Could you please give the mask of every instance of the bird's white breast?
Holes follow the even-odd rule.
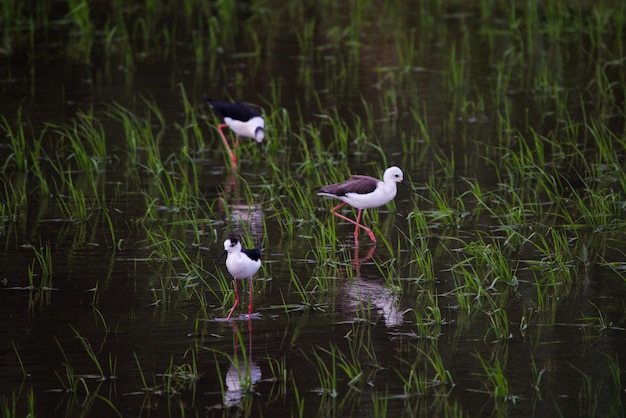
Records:
[[[261,264],[261,260],[252,260],[241,252],[227,254],[226,266],[230,274],[236,279],[242,279],[251,278],[259,269]]]
[[[259,128],[264,128],[264,118],[257,116],[245,122],[233,119],[229,117],[224,117],[225,122],[237,135],[251,138],[256,139],[256,130]]]
[[[395,184],[385,185],[384,183],[380,182],[375,190],[369,194],[347,193],[342,197],[339,198],[350,205],[358,209],[368,209],[382,206],[394,199],[397,193],[397,188]]]

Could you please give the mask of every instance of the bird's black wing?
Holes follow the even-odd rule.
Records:
[[[319,189],[319,192],[331,194],[337,196],[344,196],[348,193],[366,194],[374,191],[380,181],[369,176],[361,175],[353,175],[352,177],[344,182],[325,186]]]
[[[254,106],[239,102],[233,103],[229,102],[215,101],[207,98],[207,100],[216,113],[222,118],[226,117],[245,122],[253,118],[262,116],[261,110]]]
[[[260,260],[261,256],[261,252],[260,248],[256,247],[258,248],[248,249],[242,249],[242,252],[247,255],[250,259],[256,261]]]

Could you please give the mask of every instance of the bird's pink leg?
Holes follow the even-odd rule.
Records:
[[[225,123],[223,123],[218,126],[218,130],[224,143],[231,158],[233,168],[237,168],[236,156],[232,150],[224,134],[222,129],[229,126]],[[237,147],[238,143],[238,136],[235,144],[235,148]]]
[[[227,319],[228,320],[230,319],[233,312],[239,302],[238,290],[237,281],[235,280],[233,280],[233,282],[235,289],[236,296],[235,301],[233,306],[229,312]]]
[[[249,358],[253,357],[252,356],[252,323],[251,318],[252,317],[248,316],[248,322],[249,340]]]
[[[252,278],[250,278],[249,281],[249,295],[250,293],[249,299],[248,316],[250,317],[252,313],[253,303],[253,289]]]
[[[358,229],[361,228],[367,232],[370,238],[373,242],[377,242],[372,230],[360,224],[360,218],[362,210],[358,209],[357,220],[355,221],[341,214],[336,211],[347,204],[343,202],[332,209],[333,214],[338,217],[355,225],[355,229],[354,233],[355,239],[358,243]]]

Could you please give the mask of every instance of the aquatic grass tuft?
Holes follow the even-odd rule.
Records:
[[[428,352],[419,348],[416,349],[424,356],[434,371],[434,376],[431,382],[449,386],[451,390],[455,385],[450,370],[446,368],[440,352],[435,341],[437,340],[431,340],[433,341]]]
[[[303,357],[315,367],[319,385],[320,385],[319,390],[322,396],[326,397],[335,398],[339,397],[338,388],[338,383],[337,364],[339,352],[336,346],[331,345],[330,349],[326,350],[319,347],[317,349],[313,349],[310,355],[303,351]],[[329,358],[329,362],[325,361],[322,355],[327,354]]]
[[[426,372],[419,371],[417,367],[417,362],[410,362],[404,359],[401,359],[402,369],[394,368],[395,372],[400,379],[403,386],[403,393],[405,397],[421,396],[427,394],[429,389],[429,380],[426,376]],[[406,374],[407,370],[409,374]]]
[[[175,364],[173,356],[170,358],[170,362],[166,370],[162,373],[158,373],[154,376],[161,378],[163,382],[162,386],[165,393],[174,394],[179,394],[186,391],[196,392],[196,384],[200,377],[197,365],[196,352],[195,350],[190,350],[187,352],[191,358],[190,362],[179,364]]]
[[[20,414],[23,413],[24,408],[19,406],[22,390],[18,391],[12,391],[10,397],[4,393],[0,396],[0,411],[3,418],[15,418],[21,416]],[[36,416],[35,399],[34,390],[32,386],[26,394],[26,416],[31,417]]]
[[[52,258],[52,252],[49,244],[43,245],[41,243],[39,248],[33,247],[34,259],[31,265],[30,271],[33,272],[35,269],[35,265],[38,265],[40,272],[41,279],[39,286],[35,286],[32,280],[32,272],[30,275],[30,288],[34,289],[38,288],[42,290],[52,290],[53,267]]]
[[[493,396],[496,401],[502,401],[516,403],[519,397],[511,393],[509,381],[505,375],[506,364],[499,357],[493,358],[493,363],[478,354],[475,355],[483,369],[485,379],[484,384],[487,389]]]
[[[291,379],[292,385],[292,394],[294,398],[295,405],[296,411],[291,410],[292,416],[296,416],[300,418],[305,417],[305,399],[300,393],[296,380],[297,379]]]
[[[22,118],[22,108],[20,107],[16,118],[17,120],[17,126],[14,128],[4,115],[0,115],[0,119],[2,123],[0,130],[4,131],[9,140],[9,148],[11,152],[2,164],[2,173],[6,173],[12,161],[16,170],[23,173],[27,172],[29,168],[27,134],[24,129],[24,124]]]

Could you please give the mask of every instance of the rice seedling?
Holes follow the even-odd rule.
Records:
[[[198,113],[189,100],[182,82],[179,86],[181,100],[185,117],[182,125],[176,124],[176,126],[181,133],[184,146],[189,147],[194,146],[197,152],[205,150],[204,136],[202,130],[200,129],[201,125],[198,120]],[[192,132],[195,141],[192,146],[187,139],[187,132],[188,130]]]
[[[417,47],[417,43],[420,42],[421,38],[418,34],[418,28],[413,28],[406,33],[404,33],[397,37],[394,37],[395,43],[396,53],[399,59],[400,71],[406,73],[412,73],[422,57],[419,53],[420,49]]]
[[[24,217],[27,200],[26,175],[16,175],[13,179],[3,180],[2,184],[4,191],[5,200],[0,203],[0,214],[3,222],[14,221],[18,220]]]
[[[554,228],[548,228],[544,233],[533,235],[534,239],[529,242],[541,257],[540,259],[526,260],[520,260],[525,264],[542,271],[545,284],[553,287],[553,290],[558,291],[559,283],[571,284],[577,275],[577,269],[570,245],[570,239],[565,231]]]
[[[464,202],[460,199],[452,200],[448,197],[443,195],[440,188],[431,188],[429,185],[429,193],[432,197],[436,208],[422,214],[420,218],[413,218],[425,224],[419,226],[425,231],[426,236],[430,235],[425,217],[431,218],[428,220],[432,226],[448,230],[460,227],[464,217],[467,213],[464,209]]]
[[[449,64],[445,73],[447,75],[446,88],[455,93],[456,100],[453,103],[463,103],[464,101],[459,94],[462,93],[464,86],[468,86],[468,75],[466,71],[466,63],[470,58],[468,55],[470,50],[468,47],[467,38],[463,38],[465,42],[461,45],[455,44],[452,45],[449,51]],[[461,46],[461,50],[459,52],[457,46]]]
[[[450,391],[455,385],[452,376],[451,372],[446,368],[438,348],[433,340],[431,347],[430,354],[418,348],[418,350],[424,357],[428,362],[432,368],[434,372],[434,376],[431,382],[435,384],[447,385],[450,387]]]
[[[319,385],[320,385],[318,390],[323,397],[329,397],[334,399],[339,396],[337,364],[338,358],[341,354],[337,347],[331,344],[330,349],[326,350],[319,347],[313,349],[311,354],[309,355],[305,352],[302,353],[305,359],[315,367]],[[325,361],[321,353],[327,354],[329,358],[329,362]]]
[[[292,390],[291,392],[295,406],[295,412],[293,406],[291,409],[291,416],[301,418],[305,416],[305,399],[300,393],[296,380],[292,375],[291,382]]]
[[[533,378],[532,382],[534,390],[541,396],[541,390],[540,386],[544,375],[546,372],[550,371],[550,366],[549,362],[540,369],[538,368],[533,355],[531,352],[531,369]]]
[[[494,341],[502,342],[513,337],[509,330],[509,325],[508,316],[506,310],[502,308],[497,308],[487,313],[487,315],[490,321],[491,327],[487,332],[494,334]],[[485,335],[486,340],[487,335]]]
[[[71,21],[83,34],[89,34],[93,29],[93,23],[90,17],[90,6],[88,2],[84,0],[67,0],[68,7],[69,11],[68,17]]]
[[[149,384],[136,353],[135,354],[135,359],[143,384],[142,389],[145,394],[144,403],[144,407],[151,408],[160,403],[161,400],[166,403],[167,408],[171,415],[175,410],[179,414],[183,409],[181,395],[186,392],[191,392],[192,399],[195,399],[196,383],[199,377],[196,364],[195,355],[191,349],[192,355],[192,359],[191,363],[185,363],[181,365],[175,365],[172,357],[170,360],[169,366],[164,373],[155,373],[152,378],[153,384]]]
[[[149,258],[159,261],[168,261],[170,262],[179,260],[182,258],[187,257],[185,250],[185,243],[179,239],[173,238],[162,226],[158,226],[156,230],[146,229],[146,234],[148,246],[147,248],[151,250]]]
[[[108,378],[105,374],[101,364],[97,356],[88,340],[84,337],[79,334],[77,330],[72,327],[72,331],[73,330],[76,337],[80,342],[89,358],[98,371],[96,378],[101,380],[105,380]],[[115,370],[111,370],[112,373]]]
[[[47,172],[42,163],[45,158],[45,152],[43,148],[44,139],[47,134],[47,127],[44,127],[41,131],[38,137],[34,138],[32,142],[32,147],[29,151],[30,163],[30,172],[35,176],[38,181],[38,191],[41,196],[48,196],[50,193],[50,188],[49,181],[47,177]]]
[[[23,408],[19,407],[22,389],[20,387],[20,391],[11,391],[10,398],[8,394],[3,393],[0,398],[0,411],[3,418],[18,418],[23,412]],[[35,399],[34,390],[32,386],[26,394],[26,416],[36,416]]]
[[[70,172],[64,172],[60,178],[62,184],[55,186],[60,199],[57,200],[58,207],[65,218],[73,221],[86,222],[90,216],[90,207],[88,197],[83,189],[74,183],[74,175]]]
[[[369,379],[365,375],[360,359],[360,346],[354,343],[355,340],[349,340],[349,356],[338,350],[338,366],[345,374],[347,379],[349,379],[347,383],[349,387],[360,391]]]
[[[305,22],[298,33],[296,33],[296,37],[300,52],[300,58],[304,60],[312,60],[314,51],[315,29],[315,20],[310,20]]]
[[[299,277],[299,273],[294,270],[292,261],[289,257],[288,262],[290,269],[290,283],[289,290],[291,290],[297,294],[302,304],[306,306],[312,306],[311,294],[316,290],[316,286],[309,290],[308,287],[314,283],[313,279],[309,280],[306,284],[303,284]]]
[[[600,395],[602,392],[602,383],[596,383],[594,387],[592,377],[572,364],[569,366],[578,373],[582,379],[582,384],[581,384],[578,396],[578,403],[579,413],[582,415],[587,415],[592,416],[597,414],[599,403]]]
[[[389,393],[382,394],[377,391],[372,391],[371,395],[372,413],[374,418],[383,418],[388,416],[389,406]]]
[[[45,245],[40,244],[40,248],[32,247],[35,256],[30,270],[33,271],[35,267],[35,263],[38,265],[41,272],[41,280],[38,286],[33,286],[32,279],[32,275],[30,285],[31,289],[39,288],[41,290],[52,290],[53,265],[52,260],[52,253],[49,243]]]
[[[400,371],[400,369],[394,368],[403,386],[404,397],[409,397],[423,395],[427,394],[429,389],[429,381],[424,372],[417,371],[417,361],[413,363],[403,359],[401,361],[404,366]],[[406,372],[408,369],[408,375],[406,375],[401,370]]]
[[[105,112],[105,115],[120,123],[124,130],[124,137],[126,141],[127,152],[131,161],[137,161],[138,152],[142,145],[142,134],[146,133],[146,127],[151,132],[151,126],[141,126],[142,121],[138,119],[136,115],[131,110],[124,107],[118,103],[108,104],[108,108]]]
[[[25,5],[23,4],[6,1],[7,2],[3,2],[3,6],[1,14],[3,22],[5,22],[4,33],[9,32],[9,29],[17,27],[19,23],[24,17]]]
[[[285,356],[283,356],[279,359],[271,357],[268,355],[266,360],[271,374],[275,380],[281,382],[280,396],[285,396],[286,392],[286,385],[285,385],[288,380],[289,372],[287,365],[287,361]]]
[[[581,321],[586,325],[593,328],[597,329],[599,333],[601,333],[612,327],[613,324],[607,320],[606,316],[602,313],[600,309],[597,305],[590,301],[589,303],[593,306],[596,311],[598,315],[596,316],[584,316],[579,319]]]
[[[419,300],[416,302],[416,306],[426,305],[425,309],[421,312],[417,309],[411,309],[415,317],[415,322],[417,326],[417,332],[413,333],[420,338],[430,339],[434,340],[438,339],[441,334],[442,325],[447,325],[448,321],[444,318],[439,305],[438,297],[429,290],[417,297],[425,301]]]
[[[0,115],[1,124],[0,129],[4,131],[9,140],[9,148],[11,152],[2,164],[2,173],[6,173],[11,162],[13,162],[13,167],[19,172],[27,173],[29,167],[27,134],[24,129],[24,123],[22,120],[22,110],[20,107],[16,116],[17,124],[16,128],[13,128],[11,124],[4,115]]]
[[[162,389],[164,393],[175,394],[179,394],[186,391],[190,391],[195,394],[196,384],[200,377],[197,366],[196,351],[192,349],[186,352],[190,354],[191,358],[190,362],[176,365],[173,357],[170,358],[170,362],[167,369],[163,373],[159,373],[155,375],[163,380]]]
[[[510,265],[511,261],[501,249],[497,241],[486,243],[481,237],[480,239],[465,246],[464,250],[470,255],[466,258],[461,260],[451,268],[452,272],[462,278],[463,282],[458,289],[459,295],[463,295],[464,291],[469,291],[474,294],[476,300],[485,297],[488,301],[490,294],[499,291],[496,289],[502,289],[502,284],[508,287],[516,288],[518,284],[518,280],[515,274],[517,267]],[[463,296],[459,301],[462,306],[466,306]]]
[[[25,379],[28,377],[28,373],[27,373],[21,356],[18,351],[16,346],[15,345],[14,341],[11,341],[11,345],[16,356],[23,378]]]
[[[491,362],[477,353],[473,355],[478,359],[484,373],[483,377],[486,379],[483,383],[488,391],[494,398],[496,402],[501,401],[513,403],[516,403],[519,398],[519,396],[513,394],[509,385],[509,381],[505,375],[506,364],[501,358],[497,357]]]
[[[69,10],[66,18],[68,22],[75,26],[78,30],[68,40],[68,47],[66,51],[67,55],[79,61],[87,63],[90,61],[91,54],[94,42],[94,24],[90,16],[90,5],[88,1],[84,0],[67,0]]]
[[[612,379],[613,386],[612,391],[613,400],[611,406],[611,412],[615,412],[616,414],[623,413],[624,409],[624,406],[621,394],[622,382],[621,376],[623,373],[618,360],[617,355],[613,356],[606,353],[602,353],[607,362],[607,366]]]
[[[114,411],[118,411],[108,398],[98,395],[103,381],[117,378],[115,376],[117,364],[117,360],[109,356],[109,375],[105,373],[96,353],[87,339],[79,334],[77,330],[72,327],[73,331],[91,362],[95,367],[98,373],[92,374],[77,374],[74,370],[66,353],[60,342],[57,339],[57,344],[63,356],[65,361],[63,365],[65,373],[62,375],[55,371],[55,373],[65,391],[71,394],[70,402],[68,408],[72,403],[86,405],[92,403],[96,398],[105,401]],[[78,398],[81,394],[81,389],[84,393],[84,398],[79,403]],[[89,384],[94,381],[98,383],[94,386]],[[119,411],[116,415],[120,416]]]
[[[65,372],[63,376],[57,372],[55,372],[64,390],[67,392],[75,394],[82,388],[87,394],[90,393],[87,383],[84,377],[77,376],[72,367],[68,363],[66,357],[66,363],[64,363],[64,370]]]

